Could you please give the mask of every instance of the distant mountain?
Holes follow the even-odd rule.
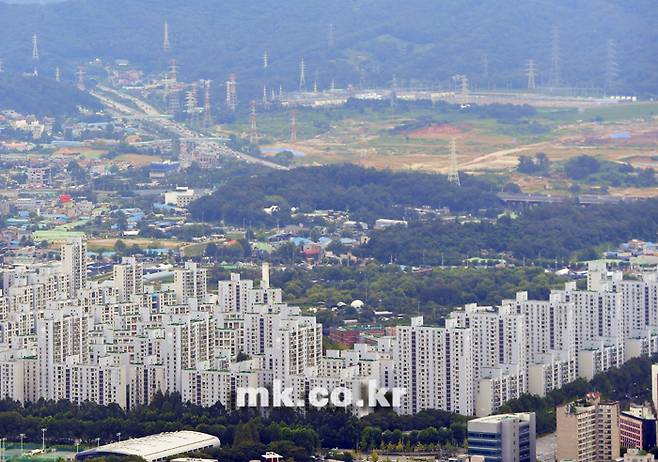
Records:
[[[559,63],[563,83],[580,87],[604,86],[610,39],[615,41],[613,62],[619,73],[609,91],[627,94],[658,95],[658,9],[654,0],[405,0],[249,0],[72,0],[48,5],[0,5],[0,55],[8,68],[21,71],[31,69],[31,35],[38,32],[40,39],[41,66],[53,68],[57,63],[68,70],[71,79],[75,64],[98,57],[104,59],[126,58],[150,71],[164,70],[170,57],[177,58],[182,78],[210,78],[222,83],[230,72],[237,72],[241,101],[258,97],[265,79],[272,88],[297,89],[301,57],[305,59],[307,88],[311,88],[317,75],[320,87],[327,87],[334,78],[338,87],[351,83],[382,85],[390,83],[395,74],[401,85],[409,82],[450,84],[453,74],[466,74],[474,87],[522,87],[526,81],[524,66],[528,59],[536,60],[540,82],[547,82],[551,65],[551,29],[559,28]],[[163,24],[166,19],[170,24],[171,56],[162,52]],[[263,52],[268,51],[270,66],[266,74],[262,67]],[[488,62],[488,79],[485,74],[484,56]],[[330,44],[330,23],[333,28],[333,44]]]

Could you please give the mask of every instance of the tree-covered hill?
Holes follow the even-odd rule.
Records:
[[[269,172],[247,178],[235,178],[218,187],[213,194],[199,198],[190,205],[189,209],[193,219],[203,221],[223,221],[228,224],[283,225],[295,222],[291,215],[294,209],[303,212],[326,210],[349,211],[351,217],[372,224],[377,218],[402,219],[413,214],[407,207],[445,207],[458,212],[476,212],[480,209],[502,206],[492,191],[494,186],[481,178],[462,175],[462,188],[448,182],[445,176],[416,172],[396,172],[364,168],[351,164],[318,167],[305,167],[287,171]],[[275,205],[280,209],[269,214],[263,210]]]
[[[38,116],[70,116],[78,113],[78,105],[93,110],[100,110],[100,103],[92,96],[79,90],[69,83],[64,82],[58,83],[52,78],[26,76],[19,74],[2,73],[0,77],[0,109],[12,109],[24,114],[34,114]]]
[[[653,0],[555,0],[528,0],[521,2],[509,0],[330,0],[282,0],[277,2],[225,0],[72,0],[61,3],[38,5],[0,4],[0,55],[11,70],[30,69],[32,33],[40,34],[42,66],[69,65],[99,57],[105,59],[126,58],[151,70],[163,70],[169,58],[177,58],[184,78],[211,78],[221,83],[231,71],[237,72],[242,102],[256,96],[263,83],[262,55],[267,50],[271,61],[267,79],[272,87],[290,89],[297,87],[300,58],[305,58],[309,88],[317,71],[320,87],[326,87],[333,78],[340,87],[348,83],[383,84],[390,82],[394,73],[400,81],[450,82],[451,75],[467,74],[474,86],[524,86],[524,64],[529,58],[537,61],[540,82],[546,82],[550,65],[551,28],[560,28],[561,68],[564,82],[576,86],[603,86],[609,40],[615,40],[619,77],[611,91],[658,95],[658,63],[655,59],[658,42],[658,10]],[[162,50],[163,21],[170,23],[172,51],[167,57]],[[483,56],[488,59],[488,80],[484,75]],[[333,47],[329,42],[329,24],[333,24]]]
[[[585,207],[575,204],[545,205],[529,210],[516,219],[503,217],[494,223],[458,223],[441,221],[410,223],[408,227],[398,226],[375,232],[364,250],[364,255],[373,257],[382,262],[393,260],[401,264],[416,265],[423,263],[437,265],[444,261],[450,264],[460,264],[466,256],[474,257],[486,253],[493,255],[504,253],[519,260],[546,260],[547,264],[556,259],[586,259],[597,258],[596,247],[606,244],[618,244],[634,238],[648,240],[655,239],[658,222],[658,201],[653,199],[628,203]]]

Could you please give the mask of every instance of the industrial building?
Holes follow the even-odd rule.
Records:
[[[179,432],[162,433],[144,437],[120,441],[81,452],[76,455],[76,460],[82,461],[94,458],[107,457],[137,456],[149,462],[157,462],[165,460],[173,456],[184,454],[220,446],[220,440],[216,437],[208,434],[192,431],[177,431]]]

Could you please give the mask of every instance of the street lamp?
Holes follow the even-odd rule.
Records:
[[[76,455],[79,451],[79,447],[81,440],[77,438],[76,438],[74,442],[75,442],[76,448]]]
[[[100,437],[98,437],[96,438],[97,444],[97,448],[101,447],[100,446]]]
[[[45,434],[47,430],[46,428],[43,428],[41,429],[42,433],[42,452],[45,452]]]
[[[23,456],[24,454],[24,441],[25,435],[26,434],[22,433],[18,436],[20,436],[20,455]]]
[[[115,435],[117,436],[117,440],[120,441],[121,441],[121,432],[119,432]]]

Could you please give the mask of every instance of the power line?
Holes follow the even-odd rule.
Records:
[[[614,87],[617,80],[619,76],[619,70],[617,60],[616,42],[613,40],[609,40],[607,44],[606,62],[605,77],[605,91],[606,93]]]
[[[527,87],[530,91],[536,89],[536,82],[537,70],[536,65],[534,60],[530,59],[527,63],[526,69],[527,83]]]
[[[299,84],[299,91],[305,91],[306,89],[306,67],[303,56],[301,59],[300,65]]]
[[[167,54],[171,51],[171,47],[169,37],[169,26],[167,21],[165,20],[164,24],[163,45],[163,50],[165,54]]]
[[[549,84],[551,88],[556,88],[560,86],[561,82],[561,68],[560,45],[560,31],[558,27],[553,27],[551,34],[551,55],[550,60],[551,64],[550,71]]]
[[[449,162],[448,181],[458,186],[461,186],[459,173],[457,165],[457,156],[456,141],[453,137],[450,144],[450,157]]]

